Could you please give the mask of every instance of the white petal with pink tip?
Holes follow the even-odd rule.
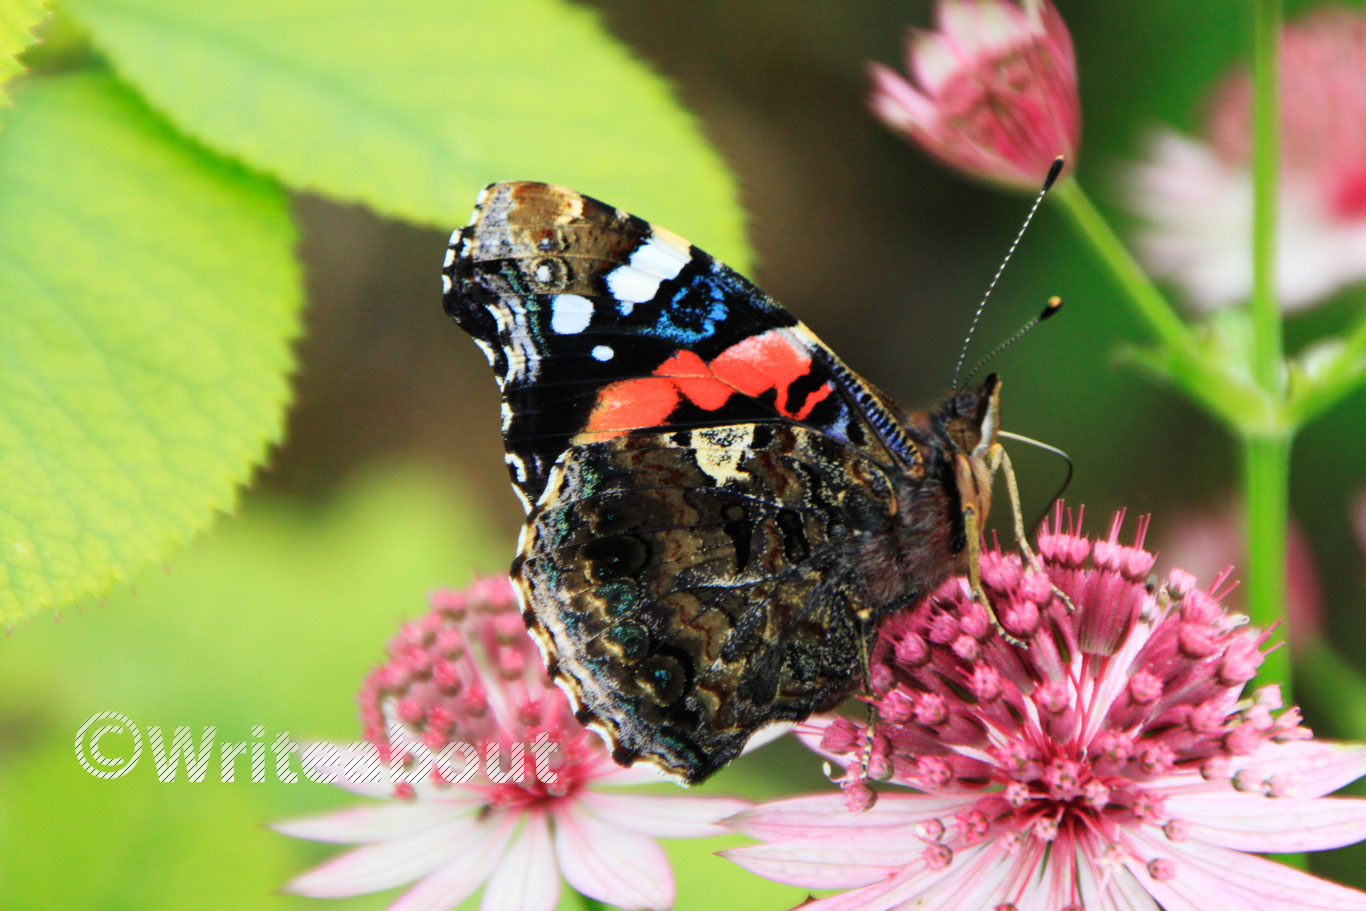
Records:
[[[362,844],[412,834],[452,820],[462,809],[459,802],[445,803],[398,803],[359,807],[324,815],[283,821],[269,826],[275,831],[293,837],[323,842]],[[475,803],[470,799],[467,811],[472,813]]]
[[[878,837],[910,837],[915,824],[955,812],[972,804],[975,795],[933,797],[893,793],[883,795],[872,808],[862,813],[851,813],[842,795],[834,793],[774,801],[739,813],[727,822],[730,828],[755,837],[776,839],[795,838],[823,839],[845,833],[874,830]]]
[[[1223,847],[1260,853],[1288,853],[1332,849],[1366,839],[1366,801],[1358,798],[1324,798],[1297,800],[1230,792],[1225,794],[1179,796],[1168,799],[1164,808],[1173,817],[1189,821],[1190,837]]]
[[[569,806],[555,811],[555,851],[565,878],[576,890],[600,901],[626,909],[663,909],[672,905],[674,894],[673,877],[662,849],[647,836],[607,825],[577,807]]]
[[[421,833],[361,847],[343,854],[289,882],[283,891],[311,897],[342,897],[388,889],[425,875],[457,852],[471,848],[483,834],[480,827],[461,822],[436,827]]]
[[[871,885],[888,879],[916,860],[925,848],[923,844],[904,847],[899,849],[884,845],[876,849],[865,846],[815,844],[809,841],[774,842],[723,850],[722,856],[753,873],[796,886],[819,889],[830,888],[848,889]]]
[[[481,911],[552,911],[557,903],[560,891],[560,882],[551,841],[548,816],[544,813],[528,813],[525,818],[524,827],[503,855],[487,884],[480,905]]]
[[[585,792],[580,802],[603,820],[655,837],[694,838],[726,834],[728,830],[719,825],[719,821],[740,812],[749,806],[748,802],[727,798],[679,797],[664,795],[646,795],[594,792]]]
[[[504,815],[483,824],[478,838],[464,845],[453,845],[449,859],[406,891],[390,906],[389,911],[447,911],[475,892],[487,879],[490,871],[503,853],[516,829],[517,818]]]

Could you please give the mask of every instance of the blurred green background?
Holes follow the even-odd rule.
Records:
[[[253,723],[303,739],[356,737],[353,694],[400,621],[422,613],[424,592],[507,567],[521,519],[502,464],[496,389],[479,351],[442,315],[436,280],[447,237],[304,194],[293,197],[308,298],[287,436],[237,514],[106,602],[35,619],[0,642],[0,879],[3,908],[208,909],[330,907],[271,891],[333,849],[289,840],[264,828],[273,819],[352,803],[340,790],[307,784],[156,783],[148,756],[135,774],[110,783],[87,776],[72,756],[72,736],[85,717],[113,708],[146,725],[218,725],[221,740],[246,740]],[[757,263],[752,276],[867,377],[907,406],[932,404],[944,391],[973,308],[1028,204],[962,181],[893,138],[865,113],[865,61],[900,61],[904,26],[930,21],[925,2],[648,4],[603,0],[591,4],[616,36],[670,81],[737,177]],[[1078,468],[1067,501],[1086,504],[1094,531],[1114,508],[1153,513],[1156,538],[1181,515],[1226,508],[1236,479],[1229,445],[1214,425],[1122,364],[1117,353],[1142,337],[1115,290],[1054,212],[1044,209],[978,330],[979,351],[1007,336],[1053,293],[1068,302],[1063,314],[994,364],[1004,378],[1004,427],[1068,449]],[[1060,1],[1078,50],[1084,118],[1080,177],[1103,203],[1119,198],[1117,165],[1138,155],[1145,131],[1160,122],[1198,131],[1204,88],[1247,51],[1245,1],[1187,4]],[[1314,551],[1332,637],[1349,656],[1363,647],[1363,559],[1349,527],[1349,502],[1366,481],[1366,397],[1359,393],[1304,434],[1296,445],[1292,508]],[[791,907],[804,893],[764,883],[711,856],[718,843],[677,844],[680,907]],[[743,761],[707,788],[763,797],[821,786],[818,762],[798,749],[779,744]],[[1290,348],[1338,328],[1364,299],[1360,287],[1288,324]],[[1057,462],[1016,446],[1013,451],[1028,509],[1042,509],[1062,476]],[[1350,851],[1322,866],[1339,878],[1366,886]],[[1309,724],[1331,736],[1335,723],[1307,705]],[[378,907],[375,896],[330,904],[335,909]],[[486,179],[536,179],[540,174],[491,173]],[[478,92],[477,73],[450,92]]]

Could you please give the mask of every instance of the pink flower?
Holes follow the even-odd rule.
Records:
[[[908,44],[907,67],[911,82],[881,64],[872,64],[871,110],[890,128],[911,139],[949,165],[977,177],[1028,190],[1037,190],[1057,155],[1065,155],[1073,167],[1080,140],[1080,108],[1072,42],[1063,21],[1049,0],[1022,0],[1023,8],[1010,0],[941,0],[937,8],[938,32],[913,31]]]
[[[1282,131],[1283,159],[1278,260],[1281,302],[1286,309],[1298,309],[1366,277],[1366,12],[1325,8],[1309,14],[1284,30],[1282,49]],[[1147,161],[1132,170],[1131,204],[1150,224],[1140,236],[1140,249],[1154,270],[1179,282],[1200,306],[1217,307],[1246,300],[1251,288],[1251,80],[1246,68],[1227,76],[1214,93],[1205,143],[1163,131],[1152,142]]]
[[[598,737],[575,721],[565,696],[547,679],[537,650],[523,627],[513,589],[505,577],[477,582],[465,593],[437,592],[427,615],[404,626],[389,646],[389,662],[370,674],[359,697],[366,740],[417,780],[362,780],[368,752],[358,747],[305,752],[304,766],[312,775],[335,774],[341,787],[369,797],[389,797],[389,802],[274,826],[284,834],[321,841],[362,845],[289,882],[285,890],[312,897],[341,897],[382,890],[417,880],[392,906],[397,911],[452,908],[484,884],[483,911],[551,911],[559,899],[561,874],[581,894],[624,909],[667,908],[675,896],[671,870],[656,837],[692,838],[722,833],[714,822],[747,806],[734,799],[623,794],[602,788],[663,780],[652,770],[619,768]]]
[[[816,725],[810,737],[822,752],[848,765],[845,793],[776,801],[739,814],[730,824],[762,842],[726,854],[753,872],[802,887],[849,890],[803,906],[803,911],[884,911],[891,908],[1038,911],[1121,909],[1364,909],[1366,895],[1244,852],[1301,852],[1335,847],[1366,838],[1366,800],[1324,796],[1366,773],[1366,748],[1314,742],[1295,708],[1283,709],[1277,687],[1244,692],[1262,660],[1268,635],[1220,606],[1217,585],[1206,591],[1181,569],[1149,588],[1155,556],[1143,548],[1145,520],[1133,545],[1119,542],[1120,515],[1104,539],[1083,538],[1059,512],[1038,537],[1042,571],[1024,567],[1015,555],[993,551],[982,555],[983,583],[1003,627],[1023,645],[1005,641],[958,577],[916,608],[885,623],[872,662],[879,719],[869,772],[912,790],[884,793],[861,814],[846,805],[869,806],[869,794],[857,771],[867,731],[843,718]]]

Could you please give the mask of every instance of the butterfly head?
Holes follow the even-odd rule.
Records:
[[[990,456],[992,448],[997,445],[1001,381],[995,373],[989,375],[977,390],[955,392],[936,414],[936,422],[949,442],[953,463],[954,477],[962,508],[976,513],[979,528],[984,524],[990,507],[994,466]]]

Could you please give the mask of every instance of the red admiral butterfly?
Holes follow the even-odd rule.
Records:
[[[748,280],[672,233],[578,193],[537,182],[492,184],[481,193],[470,224],[453,236],[443,273],[445,311],[483,348],[500,384],[507,465],[528,515],[511,573],[521,592],[526,623],[542,648],[550,673],[570,695],[581,721],[602,732],[622,765],[643,759],[688,782],[701,781],[736,756],[754,731],[773,722],[797,721],[840,704],[857,687],[878,619],[918,602],[961,565],[989,507],[1000,390],[994,374],[974,391],[956,391],[936,410],[906,413],[850,369],[807,328]]]

